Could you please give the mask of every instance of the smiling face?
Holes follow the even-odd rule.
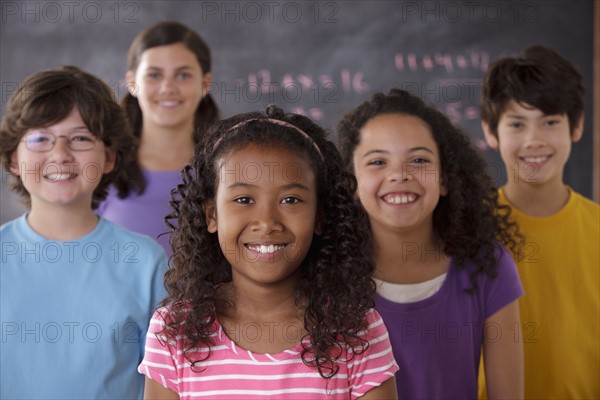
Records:
[[[490,147],[498,149],[505,165],[508,177],[507,186],[532,185],[547,185],[563,187],[563,171],[571,150],[571,142],[576,142],[581,138],[582,130],[582,121],[570,132],[569,122],[567,114],[553,115],[546,115],[540,110],[534,107],[528,107],[511,100],[507,105],[499,120],[497,128],[497,136],[493,135],[487,125],[483,125],[485,137]]]
[[[360,140],[354,151],[353,160],[355,175],[358,181],[358,198],[368,214],[373,230],[389,230],[405,232],[423,228],[428,231],[432,229],[432,215],[440,197],[448,193],[442,182],[439,152],[428,126],[419,118],[401,114],[381,114],[368,121],[360,131]]]
[[[194,53],[180,43],[168,45],[153,47],[146,50],[142,54],[136,71],[128,71],[126,78],[129,85],[130,92],[137,97],[143,113],[143,128],[159,127],[164,128],[192,128],[196,110],[200,102],[205,95],[212,80],[211,73],[204,74]]]
[[[100,181],[103,175],[113,170],[115,157],[113,151],[106,148],[104,143],[96,138],[87,128],[78,110],[74,108],[69,115],[59,122],[47,127],[28,130],[14,152],[11,157],[11,172],[20,177],[22,183],[30,195],[32,208],[38,211],[50,206],[71,207],[80,207],[85,210],[91,209],[93,193]],[[29,141],[29,146],[34,149],[40,146],[42,141],[53,136],[56,138],[52,150],[39,152],[33,151],[26,145],[25,140]],[[93,141],[93,148],[86,150],[75,151],[69,148],[68,141],[72,141],[71,148],[82,148],[81,143]],[[92,146],[82,146],[87,149]]]
[[[316,180],[312,169],[305,159],[290,150],[280,147],[266,147],[250,144],[224,155],[219,161],[218,180],[215,201],[205,206],[209,233],[217,233],[223,254],[231,266],[233,282],[237,285],[244,284],[272,285],[293,280],[310,247],[314,233],[318,232],[316,220],[317,209]]]

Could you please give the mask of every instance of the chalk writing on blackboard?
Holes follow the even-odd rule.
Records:
[[[474,69],[475,70],[484,71],[489,67],[490,57],[487,52],[482,51],[480,52],[473,52],[466,54],[451,54],[445,53],[423,54],[419,55],[414,53],[397,53],[394,60],[396,69],[401,72],[408,71],[420,71],[431,72],[435,70],[444,69],[447,73],[452,73],[458,70]]]

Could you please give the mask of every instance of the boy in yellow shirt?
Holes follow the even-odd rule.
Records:
[[[521,330],[508,332],[524,343],[525,369],[525,399],[600,399],[600,274],[600,206],[564,185],[563,172],[573,143],[582,137],[584,122],[582,77],[571,64],[552,50],[542,46],[531,46],[518,56],[499,59],[491,65],[485,76],[481,106],[482,127],[488,146],[499,150],[507,172],[507,182],[499,191],[500,201],[512,207],[512,215],[525,237],[526,245],[521,253],[515,257],[525,294],[520,300]]]

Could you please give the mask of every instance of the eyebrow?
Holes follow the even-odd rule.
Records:
[[[177,71],[185,70],[189,69],[193,69],[193,67],[192,66],[184,65],[186,66],[181,66],[174,69]],[[163,68],[155,66],[149,66],[145,69],[148,70],[163,70]]]
[[[506,116],[507,118],[520,119],[527,119],[527,117],[522,115],[514,114],[507,114]]]
[[[86,131],[91,132],[89,128],[87,126],[83,125],[81,126],[77,126],[67,130],[67,133],[75,132],[80,131]],[[33,131],[37,131],[53,133],[53,130],[48,127],[40,127],[42,128],[38,128],[31,130]]]
[[[279,188],[285,190],[298,189],[309,192],[310,188],[303,184],[297,183],[291,183],[280,186]],[[228,184],[227,189],[232,190],[230,189],[244,188],[249,189],[254,188],[258,188],[258,185],[251,184],[249,183],[240,182],[236,182],[229,185]]]
[[[423,146],[416,146],[418,147],[413,147],[408,149],[407,153],[413,153],[419,151],[425,151],[432,154],[433,155],[435,154],[432,150],[427,147]],[[365,158],[370,155],[375,154],[389,154],[390,152],[386,150],[376,149],[372,150],[371,150],[364,154],[362,158]]]

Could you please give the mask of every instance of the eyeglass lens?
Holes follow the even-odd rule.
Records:
[[[35,152],[43,152],[52,150],[57,139],[62,137],[66,139],[68,148],[74,151],[84,151],[93,149],[95,145],[96,139],[90,132],[78,132],[65,136],[60,136],[56,137],[52,133],[39,131],[35,131],[26,135],[24,140],[28,149]]]

